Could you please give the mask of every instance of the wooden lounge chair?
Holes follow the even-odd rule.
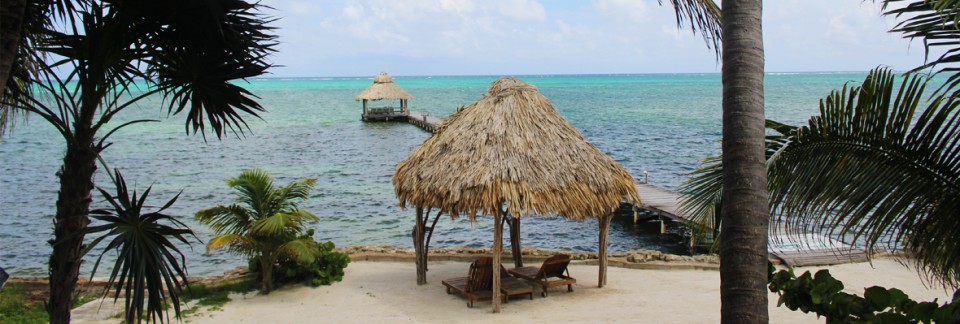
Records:
[[[484,257],[474,261],[471,265],[467,277],[460,277],[443,280],[442,283],[446,288],[447,294],[456,293],[468,299],[467,306],[472,308],[475,301],[481,301],[492,300],[493,273],[492,272],[492,258],[488,257]],[[508,276],[506,269],[501,268],[501,300],[507,303],[509,296],[529,294],[532,300],[533,289],[528,285],[515,278]]]
[[[543,264],[539,267],[525,267],[510,269],[509,273],[514,276],[536,284],[542,287],[542,296],[546,298],[548,288],[567,285],[569,293],[573,291],[572,286],[577,280],[569,276],[568,266],[570,261],[570,256],[565,254],[557,254],[545,260]]]

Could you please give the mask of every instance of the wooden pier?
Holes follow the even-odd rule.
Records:
[[[771,260],[782,262],[791,267],[838,264],[842,263],[863,262],[868,260],[866,252],[819,234],[814,233],[794,234],[785,235],[771,235],[768,245],[768,250]],[[658,214],[662,220],[665,218],[680,222],[688,226],[699,226],[692,223],[690,216],[679,212],[680,198],[678,194],[662,188],[640,181],[635,181],[643,205],[634,207],[650,210]],[[780,229],[779,233],[788,233]],[[666,225],[661,225],[663,229]]]
[[[431,133],[436,132],[437,127],[439,126],[443,119],[437,117],[431,116],[426,115],[420,112],[410,111],[408,116],[406,120],[409,123],[419,127]]]

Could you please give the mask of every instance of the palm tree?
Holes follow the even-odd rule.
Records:
[[[262,278],[261,293],[268,294],[273,289],[272,280],[272,269],[281,255],[296,259],[301,264],[312,263],[319,255],[312,238],[299,236],[304,230],[305,222],[319,220],[316,216],[309,212],[298,208],[298,203],[308,198],[317,179],[305,179],[296,181],[282,187],[274,187],[273,180],[265,170],[255,168],[241,173],[238,177],[227,180],[228,186],[236,190],[237,200],[235,204],[218,206],[202,210],[196,213],[196,220],[212,227],[218,235],[210,240],[207,246],[208,252],[226,247],[232,252],[254,259],[259,259]]]
[[[722,61],[723,99],[723,148],[723,201],[721,213],[726,221],[720,243],[721,270],[721,318],[723,322],[768,322],[766,283],[767,261],[767,230],[769,219],[767,208],[767,182],[764,161],[764,101],[763,91],[764,61],[761,20],[762,0],[724,0],[719,8],[712,0],[670,0],[676,10],[678,25],[688,20],[693,31],[699,30],[709,45],[713,45]]]
[[[722,139],[723,187],[722,198],[724,202],[721,212],[724,221],[723,234],[720,238],[721,321],[727,323],[767,323],[768,319],[766,282],[767,272],[767,246],[769,217],[767,201],[767,182],[764,153],[764,58],[761,22],[762,0],[724,0],[721,5],[723,33],[722,56],[723,105]]]
[[[788,227],[815,231],[825,231],[832,235],[846,235],[873,248],[890,239],[913,252],[918,269],[924,269],[930,279],[955,287],[960,283],[960,251],[955,240],[960,234],[960,219],[957,215],[960,205],[960,119],[958,99],[941,96],[932,97],[923,107],[925,83],[919,76],[907,77],[897,88],[893,73],[885,68],[871,71],[861,86],[834,92],[821,101],[821,115],[810,118],[809,125],[800,127],[769,163],[771,211],[783,216]]]
[[[799,128],[782,125],[778,129],[781,135],[768,138],[768,174],[770,179],[771,213],[782,215],[786,226],[774,227],[820,232],[836,236],[844,235],[872,249],[889,240],[915,252],[917,268],[925,272],[928,278],[948,286],[957,287],[960,281],[960,251],[950,239],[957,237],[957,225],[952,212],[960,193],[955,182],[959,173],[957,155],[958,101],[957,89],[960,73],[951,66],[960,57],[954,41],[960,34],[960,29],[955,23],[960,17],[960,1],[918,1],[884,12],[903,20],[891,31],[902,32],[906,38],[922,38],[927,49],[942,47],[947,49],[944,54],[913,70],[896,90],[892,72],[886,69],[873,69],[861,86],[833,92],[821,102],[821,114],[810,119],[809,126]],[[716,176],[721,166],[715,164],[701,168],[684,186],[687,209],[708,217],[713,207],[721,201],[716,200],[720,178]],[[920,105],[926,82],[916,75],[929,69],[935,69],[935,74],[949,73],[943,86],[937,89],[924,107]],[[901,1],[884,1],[885,6]]]
[[[268,18],[259,13],[260,5],[242,0],[104,1],[85,0],[65,1],[29,1],[28,8],[38,9],[39,15],[23,15],[23,34],[19,39],[14,71],[25,77],[16,82],[5,81],[3,101],[9,108],[37,116],[53,125],[64,139],[67,148],[59,174],[60,185],[54,224],[53,252],[50,258],[49,280],[51,293],[47,308],[51,323],[68,323],[83,251],[84,233],[90,221],[89,215],[97,157],[110,145],[107,141],[119,128],[142,121],[132,121],[111,129],[104,129],[117,113],[152,95],[164,95],[164,106],[171,114],[186,113],[186,132],[203,133],[209,129],[219,138],[229,130],[239,136],[246,125],[244,116],[255,116],[263,109],[252,98],[252,94],[230,82],[263,74],[270,65],[265,59],[275,44]],[[35,91],[22,96],[8,96],[18,88]],[[9,2],[4,1],[0,12],[6,16]],[[28,72],[23,62],[32,62],[37,65]],[[25,51],[23,46],[31,46],[34,51]],[[138,89],[137,82],[147,85]],[[5,58],[10,50],[3,48]],[[48,23],[57,18],[61,23]]]

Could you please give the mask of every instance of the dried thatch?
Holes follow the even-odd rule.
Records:
[[[513,216],[554,213],[576,220],[607,215],[617,208],[623,199],[639,204],[639,198],[631,175],[621,166],[590,143],[556,111],[549,100],[539,93],[536,87],[514,78],[502,78],[492,83],[488,93],[475,103],[447,118],[437,131],[406,159],[398,164],[393,181],[401,207],[410,205],[426,208],[436,208],[449,215],[468,214],[473,221],[477,213],[493,216],[506,204]]]
[[[356,96],[356,101],[365,100],[380,100],[384,99],[393,100],[406,100],[413,99],[413,96],[395,84],[393,78],[389,76],[386,72],[381,72],[374,80],[375,83]]]

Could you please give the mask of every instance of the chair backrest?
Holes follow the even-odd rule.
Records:
[[[490,257],[482,257],[472,262],[468,274],[468,283],[466,289],[469,292],[476,291],[491,290],[492,288],[493,275],[492,258]]]
[[[542,279],[554,277],[565,277],[563,273],[567,271],[567,267],[570,261],[570,256],[565,254],[557,254],[545,260],[541,267],[536,279]]]

